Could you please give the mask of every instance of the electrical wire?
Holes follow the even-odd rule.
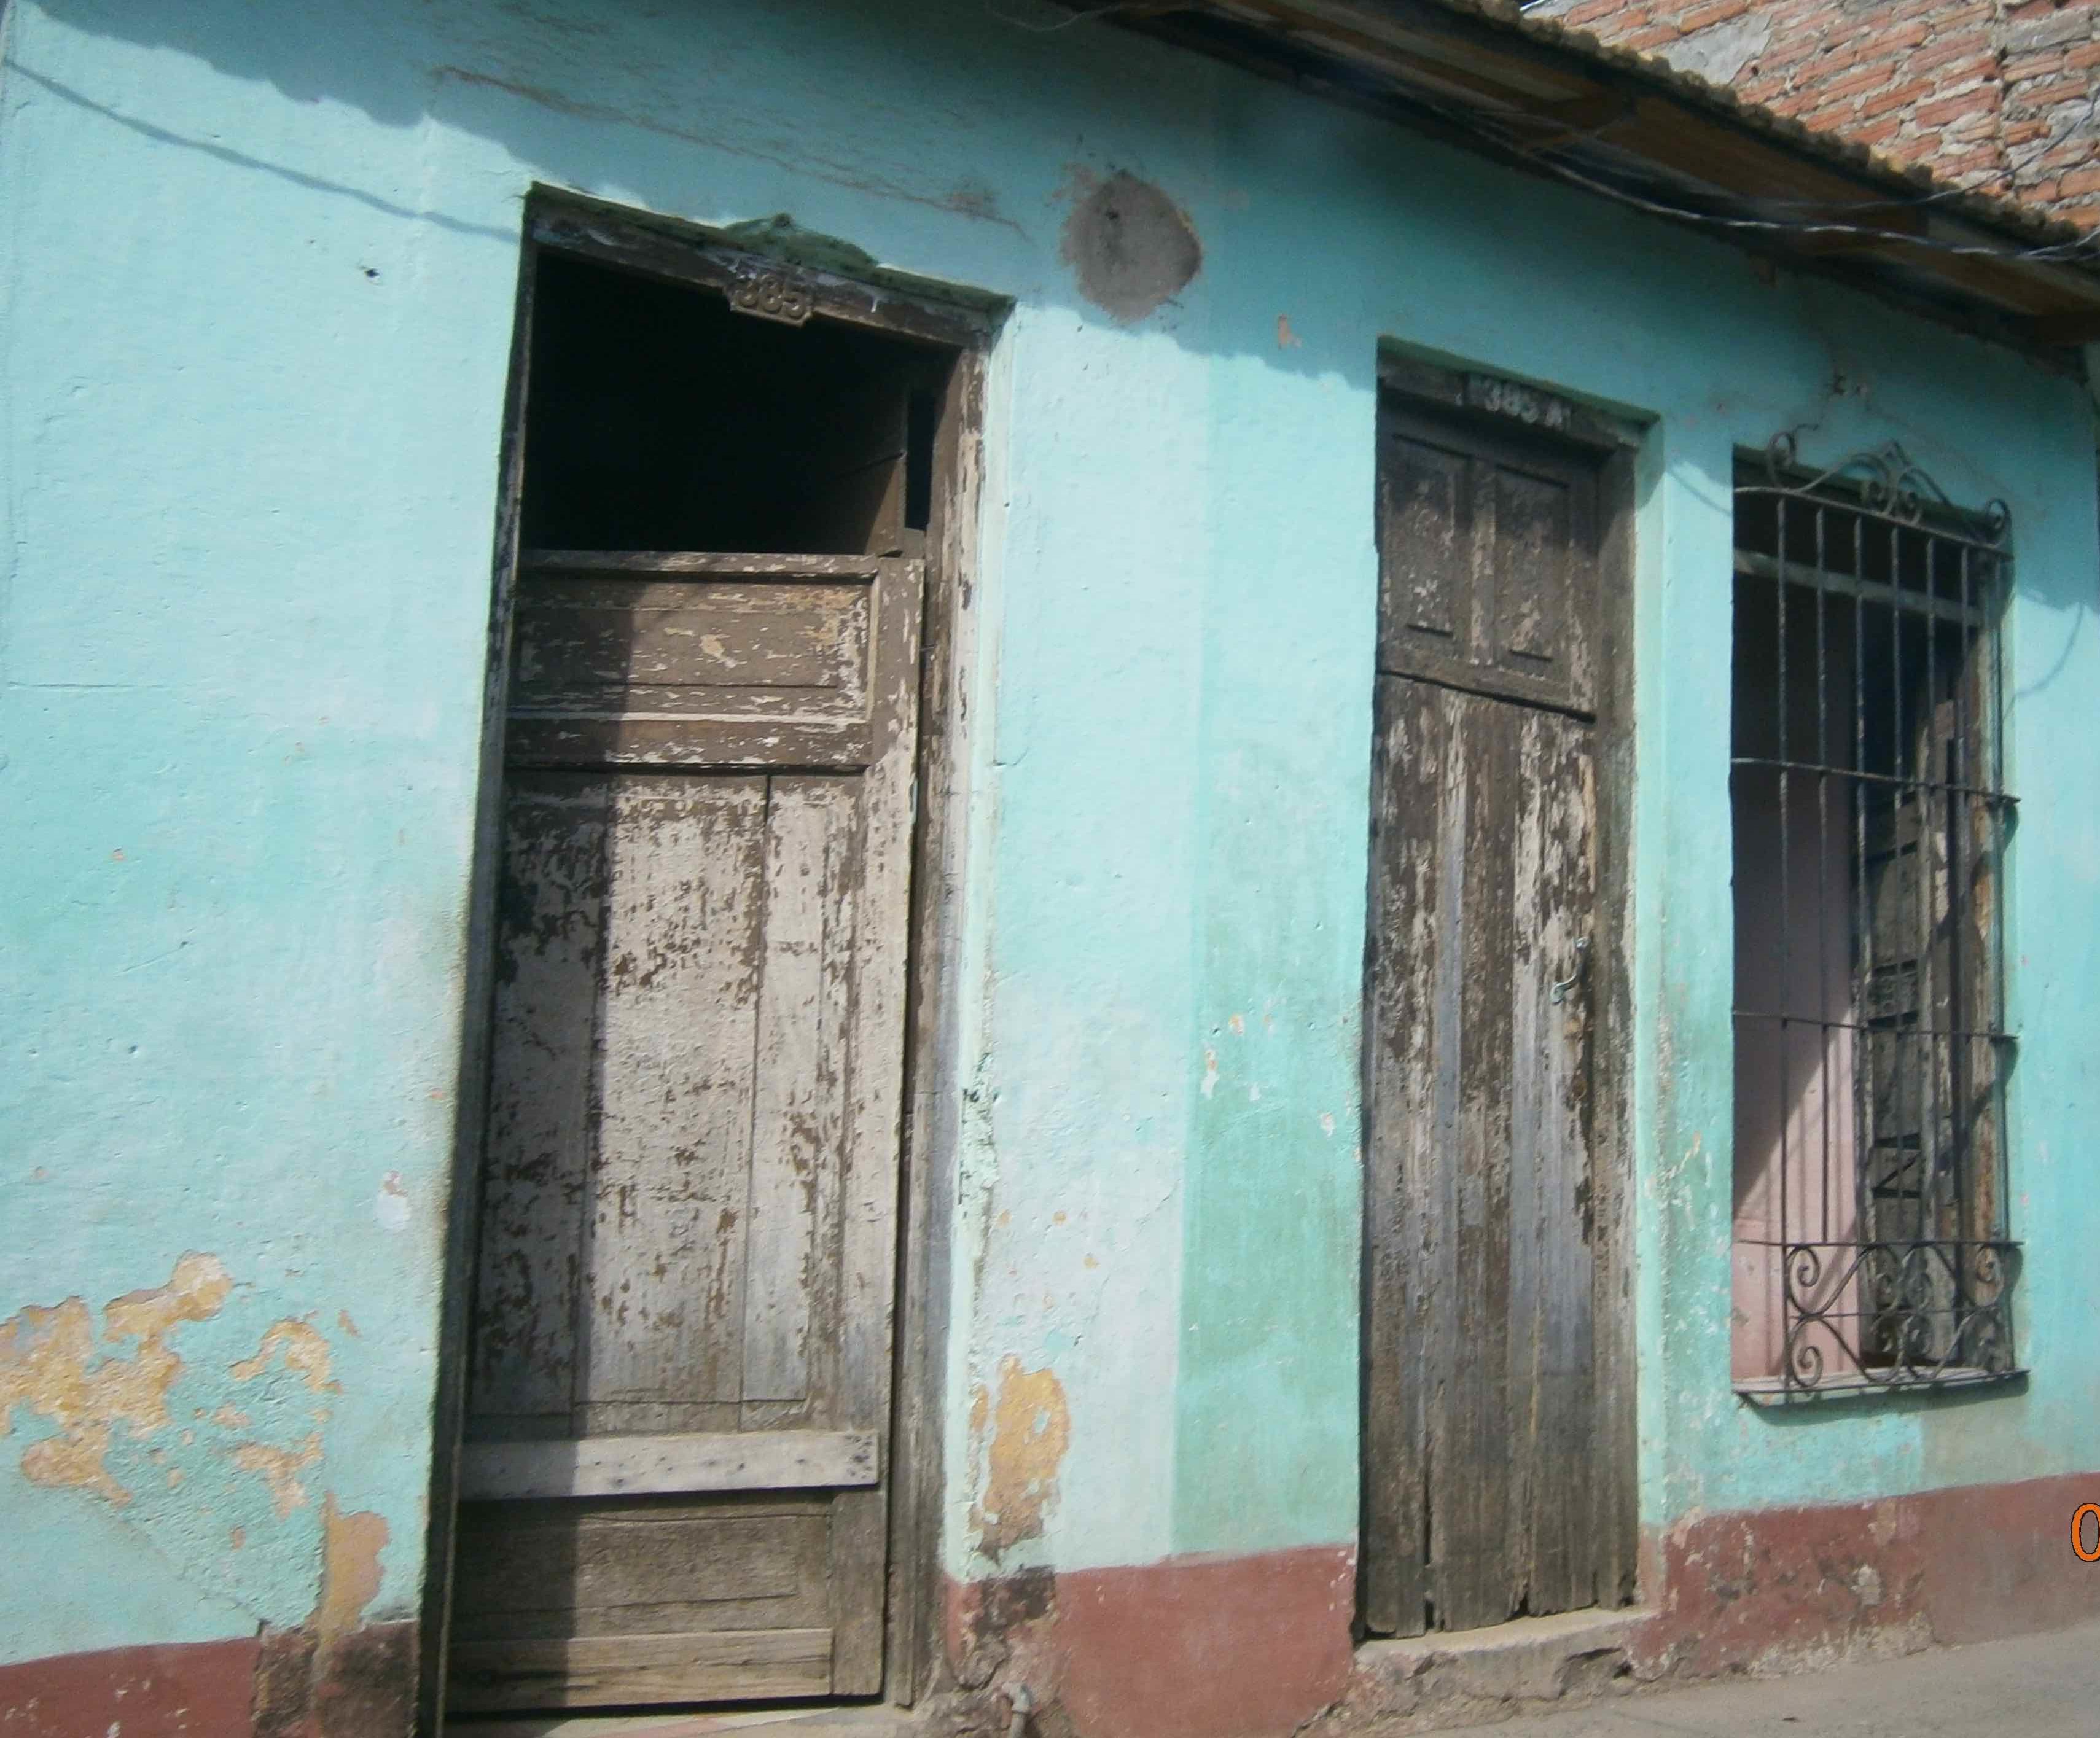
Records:
[[[2019,247],[1958,242],[1904,230],[1845,221],[1846,214],[1910,212],[1963,196],[1990,197],[1951,183],[1916,196],[1826,203],[1805,199],[1757,199],[1752,204],[1764,211],[1793,210],[1824,214],[1810,218],[1732,214],[1648,196],[1586,172],[1557,153],[1555,147],[1577,141],[1609,144],[1602,136],[1617,123],[1616,117],[1586,129],[1568,129],[1546,117],[1517,113],[1511,117],[1552,129],[1556,136],[1550,144],[1527,140],[1474,110],[1451,107],[1417,90],[1395,90],[1343,60],[1330,60],[1330,73],[1354,74],[1370,94],[1411,104],[1446,126],[1579,188],[1651,215],[1724,231],[1801,236],[1841,236],[1951,256],[2023,262],[2082,264],[2100,258],[2100,227],[2066,241]],[[1056,24],[1035,24],[1001,14],[986,0],[986,12],[1004,24],[1037,34],[1129,12],[1154,9],[1145,0],[1113,0],[1090,7],[1075,7]],[[2010,179],[2067,135],[2054,130],[2033,152],[2005,171]],[[1528,11],[1545,0],[1531,0],[1519,9]],[[2100,94],[2096,94],[2088,112],[2100,108]]]
[[[1424,103],[1439,119],[1570,183],[1648,214],[1726,230],[1796,236],[1842,236],[1957,256],[2036,262],[2080,262],[2100,256],[2100,229],[2062,242],[2019,248],[1957,242],[1911,232],[1845,221],[1838,213],[1911,210],[1966,190],[1948,187],[1911,201],[1884,200],[1817,206],[1814,201],[1788,201],[1799,209],[1825,210],[1832,215],[1812,219],[1775,216],[1732,215],[1639,194],[1585,172],[1545,147],[1529,143],[1469,112]],[[1605,129],[1600,127],[1573,136],[1595,139]]]

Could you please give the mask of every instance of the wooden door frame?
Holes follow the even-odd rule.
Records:
[[[952,358],[935,448],[923,614],[907,956],[890,1428],[889,1556],[885,1611],[885,1699],[908,1706],[929,1687],[938,1655],[942,1411],[952,1193],[936,1186],[955,1164],[962,1078],[955,982],[960,954],[967,827],[968,684],[977,653],[975,593],[986,357],[1006,304],[885,273],[864,282],[793,258],[808,240],[783,224],[752,241],[536,185],[525,202],[502,439],[465,953],[452,1157],[448,1187],[419,1652],[416,1730],[435,1738],[441,1727],[492,1043],[505,734],[536,261],[548,249],[723,293],[742,311],[771,318],[819,318],[932,343]]]
[[[1592,1304],[1599,1348],[1596,1370],[1599,1392],[1614,1396],[1600,1411],[1600,1471],[1595,1499],[1595,1524],[1617,1555],[1605,1560],[1621,1606],[1639,1595],[1637,1352],[1634,1287],[1636,1198],[1633,1142],[1631,851],[1633,848],[1635,557],[1637,462],[1648,426],[1517,380],[1383,348],[1378,365],[1379,394],[1476,422],[1485,431],[1539,432],[1597,459],[1600,673],[1596,695],[1598,801],[1597,955],[1592,957],[1597,1021],[1591,1055],[1596,1104],[1617,1109],[1593,1123],[1592,1175],[1605,1182],[1594,1197],[1599,1235]],[[1369,1348],[1374,1245],[1367,1206],[1371,1174],[1367,1149],[1363,1183],[1367,1201],[1360,1280],[1360,1344]],[[1367,900],[1361,1080],[1369,1082],[1373,1057],[1370,906]],[[1356,1629],[1361,1638],[1365,1530],[1360,1507]],[[1369,1356],[1360,1392],[1359,1466],[1368,1443]],[[1377,643],[1374,637],[1368,674],[1377,681]],[[1369,1503],[1370,1480],[1360,1479],[1360,1504]],[[1367,890],[1377,865],[1366,858]]]

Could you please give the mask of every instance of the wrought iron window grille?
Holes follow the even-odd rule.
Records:
[[[2014,1045],[2004,1015],[2002,867],[2015,807],[2002,779],[2004,690],[1999,624],[2011,574],[2010,514],[2002,502],[1963,511],[1894,443],[1815,474],[1802,470],[1785,434],[1736,473],[1732,774],[1736,902],[1735,1388],[1756,1401],[2000,1382],[2018,1376],[2011,1310],[2020,1252],[2008,1234],[2005,1091]]]

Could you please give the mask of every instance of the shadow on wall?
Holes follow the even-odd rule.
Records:
[[[143,138],[394,218],[513,247],[517,229],[426,201],[419,176],[387,171],[421,148],[404,139],[400,160],[364,149],[329,110],[348,107],[379,126],[408,135],[431,124],[483,137],[551,181],[703,221],[718,214],[697,191],[696,159],[721,152],[761,177],[784,176],[920,208],[977,281],[1034,277],[1052,243],[1036,214],[1003,211],[1000,192],[964,170],[958,139],[1012,139],[1012,55],[1021,45],[1047,76],[1028,95],[1043,128],[1040,151],[1012,143],[1017,161],[1062,174],[1061,276],[1075,302],[1124,324],[1158,314],[1185,329],[1177,299],[1201,270],[1202,243],[1176,192],[1115,165],[1079,162],[1085,114],[1104,105],[1142,114],[1150,131],[1170,121],[1157,99],[1162,73],[1200,91],[1204,75],[1168,50],[1118,33],[1105,54],[1105,30],[1035,0],[1013,0],[1012,9],[829,6],[766,10],[762,26],[739,29],[723,9],[652,15],[599,0],[556,7],[366,9],[311,17],[262,7],[137,8],[95,0],[48,0],[39,10],[74,31],[196,59],[226,77],[266,85],[308,112],[312,127],[284,134],[275,158],[223,140],[209,114],[186,113],[179,77],[108,91],[95,66],[82,71],[50,53],[49,36],[18,31],[9,79]],[[885,107],[862,141],[811,143],[802,127],[746,94],[792,78],[814,103],[836,91],[848,126],[861,93],[906,87],[924,94],[911,112]],[[1184,160],[1202,164],[1211,151],[1200,99],[1171,143]],[[1303,340],[1278,337],[1270,363],[1309,370]]]
[[[1458,330],[1477,326],[1477,360],[1496,366],[1495,297],[1470,293],[1482,279],[1535,286],[1566,280],[1542,329],[1566,332],[1572,354],[1620,349],[1627,335],[1713,322],[1707,299],[1772,296],[1776,324],[1820,329],[1811,280],[1754,271],[1722,244],[1689,252],[1683,232],[1566,189],[1504,175],[1488,198],[1469,175],[1423,174],[1396,133],[1305,99],[1286,124],[1267,84],[1043,0],[881,0],[638,8],[607,0],[430,7],[392,0],[320,15],[229,0],[214,7],[139,8],[115,0],[42,0],[37,9],[64,31],[14,29],[8,80],[140,137],[399,220],[513,249],[516,210],[445,209],[457,189],[487,186],[484,161],[436,174],[444,135],[483,139],[515,167],[513,199],[532,178],[651,212],[754,232],[783,203],[802,206],[784,233],[856,230],[855,214],[817,210],[830,193],[880,201],[907,219],[913,257],[883,264],[1169,337],[1180,348],[1370,390],[1376,365],[1367,329],[1410,342],[1406,311],[1427,294],[1461,299]],[[306,111],[302,123],[258,128],[271,153],[219,137],[218,108],[195,108],[188,70],[110,78],[64,31],[189,58],[227,78],[267,86]],[[345,108],[401,137],[386,150],[345,123]],[[1565,245],[1572,217],[1598,232],[1591,258]],[[1338,277],[1379,286],[1368,306],[1334,294]],[[1112,132],[1146,161],[1116,161],[1090,142]],[[1440,239],[1433,263],[1411,243],[1423,232]],[[2053,601],[2090,607],[2089,582]],[[1899,370],[1912,351],[1892,344],[1884,360]],[[1608,291],[1608,319],[1586,307]]]

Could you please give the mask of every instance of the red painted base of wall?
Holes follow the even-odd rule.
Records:
[[[1768,1657],[1837,1655],[1911,1644],[1967,1643],[2055,1628],[2100,1615],[2100,1563],[2082,1563],[2071,1551],[2071,1517],[2081,1502],[2100,1500],[2100,1473],[1949,1489],[1865,1503],[1734,1513],[1688,1519],[1644,1542],[1642,1584],[1657,1614],[1636,1648],[1636,1666],[1645,1672],[1700,1675],[1750,1665]]]
[[[2100,1474],[1940,1491],[1876,1502],[1692,1517],[1644,1541],[1642,1581],[1648,1618],[1632,1633],[1629,1664],[1642,1677],[1692,1677],[1985,1639],[2054,1628],[2100,1615],[2100,1563],[2081,1563],[2071,1550],[2070,1518],[2080,1502],[2100,1501]],[[1337,1547],[1060,1574],[1039,1570],[948,1590],[947,1635],[951,1666],[959,1683],[992,1700],[1024,1684],[1035,1700],[1041,1738],[1280,1738],[1337,1701],[1334,1729],[1347,1728],[1389,1701],[1354,1665],[1354,1552]]]
[[[115,1731],[126,1738],[407,1738],[416,1690],[415,1626],[399,1623],[372,1626],[337,1638],[324,1650],[308,1630],[293,1630],[205,1643],[134,1647],[0,1665],[0,1738],[101,1738]]]
[[[9,1738],[82,1738],[115,1731],[145,1738],[246,1738],[251,1731],[254,1671],[261,1643],[254,1637],[209,1643],[129,1648],[0,1665],[0,1733]]]
[[[1053,1574],[1041,1571],[949,1589],[947,1634],[959,1678],[974,1689],[989,1681],[1027,1687],[1039,1707],[1035,1731],[1074,1731],[1087,1738],[1260,1738],[1288,1732],[1339,1696],[1352,1670],[1355,1552],[1348,1547],[1317,1547],[1227,1559],[1180,1559],[1147,1566]]]
[[[1643,1582],[1652,1617],[1635,1635],[1631,1662],[1642,1675],[1688,1676],[2045,1630],[2100,1615],[2100,1563],[2082,1563],[2071,1551],[2071,1518],[2080,1503],[2100,1501],[2100,1474],[1947,1490],[1871,1502],[1691,1517],[1644,1542]],[[1036,1571],[948,1589],[946,1646],[956,1681],[990,1700],[1023,1684],[1036,1698],[1038,1738],[1282,1738],[1348,1692],[1353,1670],[1354,1551],[1338,1546],[1064,1573]],[[399,1738],[408,1731],[417,1674],[413,1626],[389,1623],[338,1637],[324,1650],[305,1630],[199,1645],[133,1648],[0,1665],[0,1738],[102,1738],[116,1725],[126,1738]]]

